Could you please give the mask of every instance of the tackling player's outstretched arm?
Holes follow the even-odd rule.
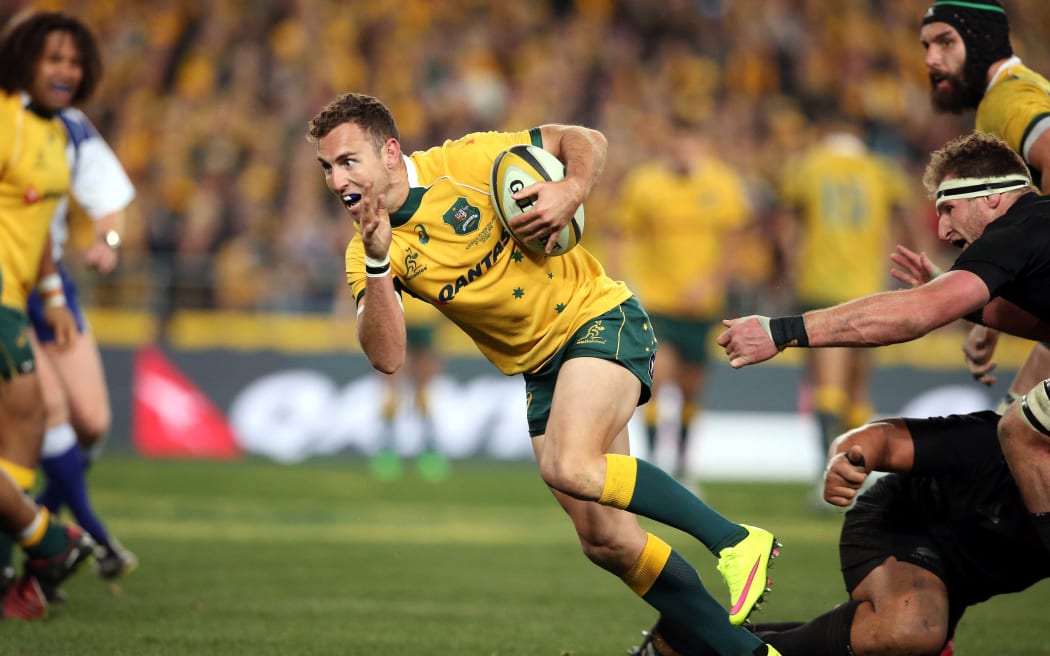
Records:
[[[975,311],[984,306],[990,297],[986,284],[977,276],[965,271],[952,271],[915,288],[874,294],[834,306],[789,317],[770,318],[754,316],[722,321],[727,329],[717,338],[717,343],[724,348],[732,367],[737,368],[769,359],[786,347],[829,347],[833,346],[872,347],[910,341]]]
[[[810,347],[840,346],[880,346],[910,341],[974,312],[985,305],[990,297],[986,285],[977,275],[964,271],[953,271],[912,289],[878,293],[832,307],[809,312],[803,317]]]

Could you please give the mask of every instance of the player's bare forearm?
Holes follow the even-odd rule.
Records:
[[[406,349],[406,331],[403,313],[394,290],[390,276],[370,280],[366,294],[362,301],[364,305],[357,322],[358,339],[371,365],[378,371],[389,374],[397,371],[404,364]]]
[[[607,139],[601,132],[580,126],[549,124],[540,127],[544,148],[557,156],[566,166],[566,180],[575,184],[579,195],[576,205],[581,205],[600,180],[605,164],[608,147]]]
[[[888,419],[867,424],[844,434],[835,439],[830,448],[825,476],[824,497],[830,503],[840,506],[847,506],[853,502],[858,491],[872,471],[897,472],[910,471],[914,461],[914,448],[909,431],[901,419]]]
[[[952,271],[915,288],[878,293],[831,307],[806,313],[805,321],[810,347],[837,346],[872,347],[911,341],[964,316],[985,305],[989,300],[988,289],[977,275],[962,271]]]

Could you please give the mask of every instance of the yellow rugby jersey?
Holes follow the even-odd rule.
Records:
[[[625,177],[618,205],[620,227],[624,237],[625,265],[631,285],[649,312],[693,318],[721,318],[725,302],[725,285],[700,300],[686,300],[685,291],[700,281],[712,281],[725,260],[722,251],[727,234],[745,226],[749,220],[751,209],[744,180],[730,166],[709,157],[688,175],[679,175],[663,164],[655,163],[640,166]]]
[[[840,136],[825,140],[813,146],[787,167],[782,178],[781,201],[785,206],[795,209],[801,222],[798,249],[794,264],[796,300],[805,305],[820,306],[837,303],[884,290],[888,279],[887,253],[890,247],[894,211],[910,202],[910,189],[903,174],[880,157],[868,151],[857,138]]]
[[[391,269],[396,287],[433,305],[471,337],[482,353],[504,374],[536,372],[586,321],[622,303],[632,295],[625,285],[608,278],[599,262],[580,245],[558,258],[536,255],[519,247],[497,218],[490,194],[490,172],[496,156],[511,145],[526,143],[542,146],[539,129],[510,133],[474,133],[407,157],[410,191],[406,202],[392,217]],[[363,245],[359,233],[352,238],[346,250],[347,280],[359,302],[366,288]]]
[[[1050,116],[1050,81],[1017,61],[1007,65],[999,74],[978,105],[975,126],[977,130],[994,134],[1005,140],[1013,150],[1022,154],[1027,162],[1028,147],[1032,144],[1026,142],[1036,124]],[[1042,172],[1033,169],[1033,181],[1038,185],[1041,179]]]
[[[25,107],[22,95],[0,92],[0,277],[0,304],[24,311],[28,296],[38,277],[40,259],[43,253],[51,220],[58,203],[69,191],[71,175],[65,151],[67,137],[60,120],[56,117],[49,119],[41,117]]]

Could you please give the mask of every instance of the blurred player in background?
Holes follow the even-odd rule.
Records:
[[[781,180],[779,202],[784,210],[779,233],[785,266],[793,285],[796,305],[802,311],[834,304],[885,289],[889,281],[884,260],[895,239],[914,245],[916,237],[904,215],[912,198],[907,179],[888,162],[867,148],[856,125],[836,107],[822,107],[818,113],[818,140],[785,166]],[[818,470],[822,472],[830,442],[846,429],[865,423],[873,414],[869,391],[870,355],[865,349],[837,348],[807,351],[807,377],[812,390],[813,408],[822,440]],[[813,497],[817,508],[826,508],[820,488]]]
[[[57,514],[63,505],[68,506],[78,524],[88,532],[98,545],[94,568],[102,578],[114,579],[137,567],[137,558],[110,535],[92,507],[85,477],[86,470],[100,451],[111,424],[108,389],[97,344],[81,307],[76,285],[61,263],[68,232],[68,199],[63,199],[54,217],[51,228],[53,255],[62,283],[68,307],[76,320],[78,330],[68,346],[57,348],[53,334],[44,321],[44,305],[40,294],[35,292],[29,298],[28,310],[34,333],[33,343],[48,415],[40,463],[47,477],[47,484],[38,501]],[[72,171],[72,197],[93,221],[95,238],[83,256],[85,263],[100,274],[108,274],[116,267],[126,207],[134,197],[134,188],[115,155],[85,115],[75,108],[66,107],[59,114],[69,138],[67,151]]]
[[[87,100],[96,88],[102,69],[95,38],[81,22],[59,13],[26,14],[5,27],[0,42],[0,150],[0,380],[0,466],[5,473],[0,479],[5,534],[15,538],[26,551],[25,576],[15,583],[10,540],[0,546],[5,594],[3,612],[5,617],[34,618],[46,614],[48,604],[36,593],[50,594],[77,565],[91,555],[94,542],[78,528],[59,525],[45,507],[38,510],[25,498],[7,488],[12,481],[26,492],[33,489],[46,420],[45,405],[28,330],[27,299],[34,288],[42,296],[44,322],[54,335],[57,350],[70,346],[77,330],[53,260],[48,232],[58,206],[70,189],[71,172],[65,151],[67,135],[57,112],[72,103]]]
[[[406,329],[406,358],[404,366],[397,372],[384,376],[385,389],[381,408],[384,430],[382,446],[372,457],[370,464],[373,474],[381,480],[394,480],[402,474],[403,466],[396,439],[397,421],[402,411],[407,409],[411,418],[417,421],[422,431],[422,449],[415,462],[421,477],[438,483],[448,477],[450,467],[448,460],[436,444],[436,427],[433,420],[429,396],[430,383],[441,373],[442,361],[435,344],[436,322],[441,316],[431,306],[409,297],[404,298]]]
[[[673,473],[681,481],[690,483],[693,476],[688,463],[691,429],[702,408],[706,378],[708,334],[725,312],[728,282],[734,278],[735,264],[743,234],[752,219],[747,188],[740,174],[715,156],[706,126],[682,119],[672,119],[667,127],[662,160],[643,163],[627,174],[617,203],[622,256],[625,260],[624,275],[648,310],[660,347],[653,374],[653,399],[643,409],[650,457],[656,463],[658,437],[665,429],[675,437]],[[665,386],[677,386],[681,397],[677,417],[673,417],[660,405],[667,401]]]
[[[740,626],[764,593],[768,563],[778,553],[772,533],[728,521],[660,468],[629,456],[628,422],[638,405],[648,400],[656,343],[645,312],[626,286],[605,276],[602,267],[582,246],[552,258],[520,248],[496,218],[489,187],[492,164],[499,153],[513,144],[541,145],[567,165],[565,180],[533,184],[515,194],[518,200],[534,195],[533,207],[514,220],[514,227],[523,241],[549,235],[549,246],[600,179],[608,144],[601,133],[583,127],[551,124],[525,131],[473,133],[426,151],[403,155],[396,123],[388,108],[373,97],[351,93],[337,97],[310,121],[307,135],[315,144],[326,182],[342,201],[358,230],[347,248],[347,280],[358,303],[358,337],[371,366],[384,373],[396,372],[405,361],[406,335],[400,295],[403,290],[431,303],[469,334],[485,356],[506,375],[525,374],[529,429],[541,476],[572,521],[586,556],[594,563],[616,575],[649,604],[690,627],[721,655],[778,654]],[[731,589],[730,613],[706,591],[695,569],[663,540],[641,529],[637,514],[680,529],[702,542],[719,560],[719,568]],[[416,224],[424,226],[430,239],[423,249]]]
[[[1007,15],[996,0],[975,0],[966,3],[935,1],[922,18],[920,37],[926,52],[925,62],[930,76],[932,105],[939,111],[956,112],[976,108],[976,129],[998,135],[1025,159],[1036,186],[1046,192],[1050,186],[1050,81],[1024,65],[1011,48]],[[1046,483],[1050,478],[1050,459],[1047,455],[1048,430],[1035,427],[1018,415],[1016,407],[998,426],[1003,442],[1003,448],[1030,510],[1036,518],[1044,544],[1050,547],[1050,488]],[[996,382],[993,358],[998,335],[995,331],[979,325],[972,329],[964,345],[967,364],[975,380],[990,386]],[[1011,383],[1007,398],[998,410],[1004,414],[1009,404],[1040,385],[1050,374],[1050,342],[1037,343]],[[929,272],[936,270],[932,263],[927,262]]]

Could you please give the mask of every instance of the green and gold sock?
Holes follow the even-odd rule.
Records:
[[[706,546],[716,556],[723,548],[737,544],[748,534],[743,526],[729,520],[713,509],[663,470],[646,461],[619,454],[606,454],[606,477],[599,503],[623,509],[687,532]]]
[[[621,578],[632,590],[667,618],[691,631],[698,638],[722,654],[750,654],[763,642],[745,629],[730,624],[725,608],[707,592],[694,568],[665,542],[651,533],[637,561]]]

